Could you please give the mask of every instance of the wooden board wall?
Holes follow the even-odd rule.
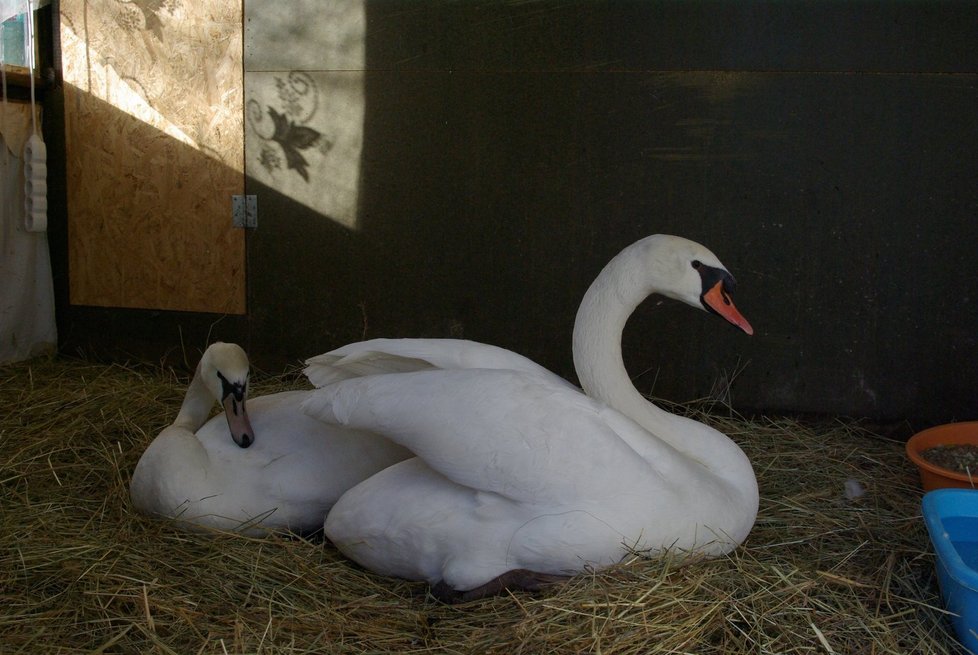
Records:
[[[230,195],[243,193],[242,63],[241,0],[166,1],[66,0],[60,3],[62,53],[65,90],[69,274],[70,304],[242,314],[246,308],[244,231],[231,225]]]
[[[122,360],[182,355],[217,338],[245,343],[256,366],[273,371],[363,337],[463,337],[510,348],[574,380],[569,337],[580,297],[602,266],[625,244],[653,232],[677,233],[706,243],[738,277],[737,304],[757,330],[750,339],[707,315],[668,301],[644,303],[624,330],[624,358],[641,391],[675,401],[719,393],[741,411],[829,413],[889,420],[913,418],[915,427],[976,418],[973,370],[978,356],[978,278],[972,274],[978,231],[978,121],[978,4],[924,1],[861,3],[786,2],[526,0],[370,0],[365,3],[363,46],[337,49],[341,53],[363,52],[363,132],[354,230],[270,183],[248,177],[248,192],[259,195],[260,228],[249,234],[249,315],[216,322],[208,315],[58,305],[62,348]],[[262,40],[249,41],[248,81],[274,85],[293,69],[311,74],[322,92],[317,120],[334,101],[332,82],[357,65],[325,58],[322,14],[339,3],[288,1],[289,13],[267,9],[275,3],[248,2],[247,18]],[[315,123],[323,141],[302,150],[312,188],[323,176],[316,168],[337,152],[315,147],[334,140],[325,123]],[[286,99],[267,94],[261,111],[287,112]],[[274,177],[305,180],[285,162]],[[295,21],[317,4],[323,11]],[[248,171],[266,169],[250,158]]]

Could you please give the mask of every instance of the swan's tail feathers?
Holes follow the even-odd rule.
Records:
[[[345,355],[339,355],[328,353],[311,358],[306,361],[305,375],[315,387],[320,388],[336,382],[355,378],[381,374],[413,372],[435,368],[435,366],[426,360],[402,356],[380,351],[363,351]]]

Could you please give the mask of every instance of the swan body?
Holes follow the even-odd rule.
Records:
[[[184,527],[235,530],[254,535],[273,530],[308,532],[320,529],[330,507],[346,490],[385,467],[411,455],[408,451],[377,435],[325,424],[303,413],[301,407],[310,391],[290,391],[247,399],[249,364],[244,350],[233,344],[215,343],[205,351],[176,420],[156,437],[141,457],[134,472],[130,490],[132,502],[141,512],[179,520]],[[225,413],[206,420],[215,401],[225,405]]]
[[[434,588],[477,596],[499,590],[506,580],[544,580],[614,563],[631,551],[673,552],[714,556],[729,552],[746,538],[756,517],[759,493],[750,461],[728,437],[701,423],[665,412],[641,396],[629,380],[622,361],[620,342],[626,319],[644,298],[657,292],[718,314],[750,335],[752,329],[731,302],[732,277],[709,250],[686,239],[656,234],[628,247],[608,264],[587,292],[576,318],[573,341],[575,364],[584,392],[525,358],[505,350],[473,342],[449,340],[377,340],[354,344],[309,360],[306,374],[321,388],[306,399],[302,409],[326,423],[383,435],[417,455],[375,474],[346,492],[332,508],[325,523],[326,536],[346,555],[374,572],[430,582]]]

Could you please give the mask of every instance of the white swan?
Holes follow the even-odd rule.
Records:
[[[721,555],[745,540],[757,515],[758,489],[750,461],[729,438],[704,424],[665,412],[643,398],[630,382],[622,361],[620,339],[627,318],[644,297],[657,292],[718,314],[750,335],[753,330],[729,299],[734,279],[711,252],[699,244],[673,236],[653,235],[626,248],[605,267],[585,295],[576,319],[573,340],[575,366],[586,394],[525,358],[508,351],[471,342],[444,340],[367,341],[308,360],[307,375],[320,388],[302,407],[325,422],[381,434],[407,447],[418,456],[381,471],[344,494],[326,517],[325,533],[343,553],[372,571],[431,583],[436,594],[447,600],[473,599],[508,586],[529,588],[584,569],[614,564],[631,550]]]
[[[325,424],[304,414],[299,407],[311,391],[291,391],[248,399],[249,363],[246,353],[236,344],[214,343],[204,352],[175,421],[158,435],[142,455],[134,471],[130,489],[133,505],[142,512],[179,520],[184,527],[239,530],[248,534],[261,534],[271,530],[312,531],[321,529],[328,509],[348,489],[382,468],[411,456],[409,451],[376,435]],[[226,410],[205,423],[215,402],[221,402]]]

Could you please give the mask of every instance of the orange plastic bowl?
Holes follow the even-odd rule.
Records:
[[[958,445],[965,444],[978,446],[978,421],[946,424],[926,429],[912,436],[906,444],[906,453],[910,460],[918,467],[922,485],[925,491],[941,488],[978,488],[978,470],[974,471],[971,478],[966,475],[936,465],[924,459],[921,452],[938,445]]]

